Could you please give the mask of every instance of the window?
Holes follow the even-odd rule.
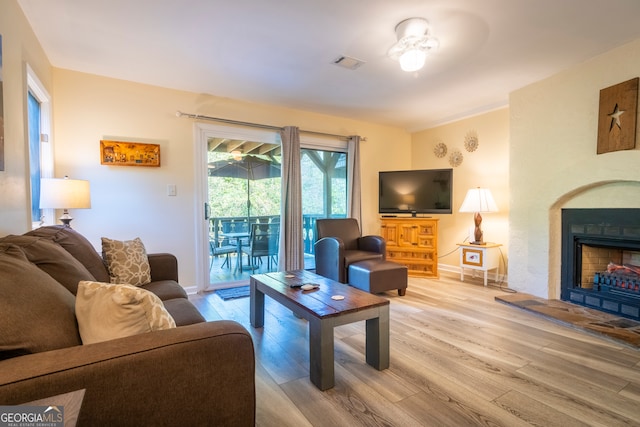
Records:
[[[39,206],[40,192],[40,179],[53,177],[53,151],[49,140],[50,126],[50,97],[29,66],[27,66],[27,74],[28,88],[27,99],[28,121],[29,155],[31,199],[31,215],[32,227],[36,228],[42,224],[55,224],[54,209],[41,210]]]
[[[30,170],[31,192],[31,211],[32,223],[38,222],[43,219],[41,214],[39,205],[40,191],[40,179],[41,175],[40,158],[40,104],[30,90],[28,93],[28,112],[29,134],[29,150]]]
[[[347,168],[347,143],[341,140],[315,139],[305,136],[301,140],[301,157],[302,181],[303,238],[305,258],[305,269],[315,269],[314,245],[316,240],[315,231],[315,223],[318,218],[346,218],[347,208],[348,177]]]
[[[347,208],[347,169],[347,153],[305,149],[301,149],[301,167],[304,172],[302,176],[302,191],[303,215],[312,215],[322,218],[346,217]]]

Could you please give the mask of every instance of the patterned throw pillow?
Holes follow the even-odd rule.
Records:
[[[150,266],[145,248],[140,238],[135,238],[134,240],[122,241],[112,240],[102,236],[102,245],[103,257],[109,270],[111,283],[120,284],[128,284],[136,286],[144,285],[151,282]]]
[[[154,294],[142,288],[124,284],[111,284],[89,281],[81,281],[78,286],[75,307],[76,315],[82,343],[87,344],[104,341],[159,330],[169,329],[176,327],[175,321],[165,308],[161,300]]]

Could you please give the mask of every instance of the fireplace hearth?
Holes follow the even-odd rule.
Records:
[[[562,209],[562,242],[561,299],[570,302],[640,321],[640,209]]]

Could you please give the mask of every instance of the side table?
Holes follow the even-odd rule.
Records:
[[[469,269],[482,271],[484,276],[484,286],[487,287],[487,281],[488,271],[495,269],[495,281],[497,282],[498,279],[500,255],[500,248],[501,244],[493,243],[488,243],[481,245],[466,243],[457,243],[460,248],[460,279],[464,282],[464,270]]]

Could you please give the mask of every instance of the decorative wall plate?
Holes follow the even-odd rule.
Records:
[[[457,149],[456,149],[451,152],[451,153],[449,157],[449,162],[451,166],[455,167],[459,166],[462,162],[463,160],[463,156],[461,152]]]
[[[479,144],[478,137],[475,131],[469,131],[465,137],[464,144],[465,148],[468,152],[472,152],[476,150],[477,149]]]
[[[434,149],[434,153],[436,157],[440,158],[444,157],[447,153],[447,146],[442,142],[438,142],[440,143],[437,143]]]

